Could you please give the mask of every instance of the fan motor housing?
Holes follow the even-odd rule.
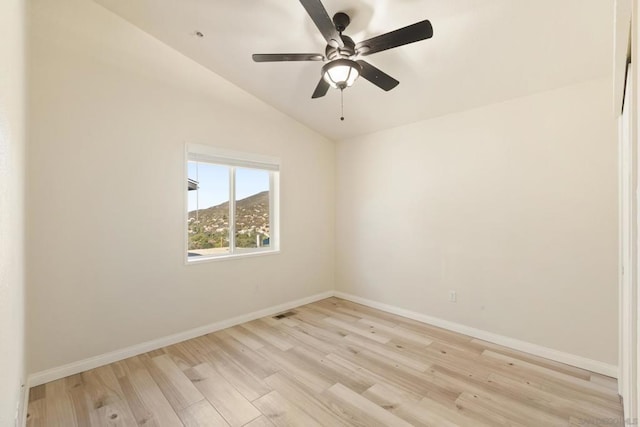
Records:
[[[342,40],[344,45],[342,48],[338,47],[334,47],[327,44],[325,54],[327,59],[331,60],[339,58],[347,58],[351,57],[355,55],[355,43],[349,36],[341,35]]]

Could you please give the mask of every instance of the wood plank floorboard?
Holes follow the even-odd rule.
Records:
[[[382,426],[479,427],[494,426],[624,426],[622,409],[615,379],[480,340],[337,298],[330,298],[292,310],[293,316],[277,319],[270,317],[259,319],[32,388],[29,392],[27,427],[158,426],[199,427],[212,426],[233,427],[314,426],[359,427]]]

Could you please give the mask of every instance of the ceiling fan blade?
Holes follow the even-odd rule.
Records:
[[[254,62],[268,62],[291,61],[324,61],[324,56],[320,54],[306,53],[284,53],[282,54],[253,54],[252,57]]]
[[[356,44],[355,51],[364,56],[415,42],[433,37],[433,29],[429,20],[425,20],[397,30],[380,35]]]
[[[376,67],[363,60],[358,60],[357,63],[361,65],[362,69],[361,76],[375,85],[384,90],[388,91],[396,87],[400,82],[382,71]]]
[[[320,0],[300,0],[300,2],[303,6],[329,45],[336,47],[345,47],[339,33],[336,29],[332,20],[329,16],[325,8]]]
[[[313,99],[325,96],[330,86],[324,79],[325,78],[321,78],[312,96],[312,100]]]

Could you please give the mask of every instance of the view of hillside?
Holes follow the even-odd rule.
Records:
[[[236,247],[243,248],[248,248],[268,245],[269,233],[269,191],[264,191],[243,199],[236,201]],[[189,211],[188,218],[189,250],[216,248],[224,248],[229,246],[229,202],[221,204],[204,209]]]

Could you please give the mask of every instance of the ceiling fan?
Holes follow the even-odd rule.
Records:
[[[256,62],[305,61],[329,61],[321,68],[321,78],[313,93],[312,98],[317,98],[325,96],[330,86],[342,90],[352,85],[360,75],[364,78],[385,91],[389,91],[399,85],[398,81],[369,63],[359,58],[400,46],[427,39],[433,37],[433,29],[430,22],[426,20],[356,43],[349,37],[342,34],[350,22],[350,17],[346,14],[338,11],[331,20],[321,0],[299,0],[327,42],[325,55],[314,53],[291,53],[253,54],[252,58]]]

